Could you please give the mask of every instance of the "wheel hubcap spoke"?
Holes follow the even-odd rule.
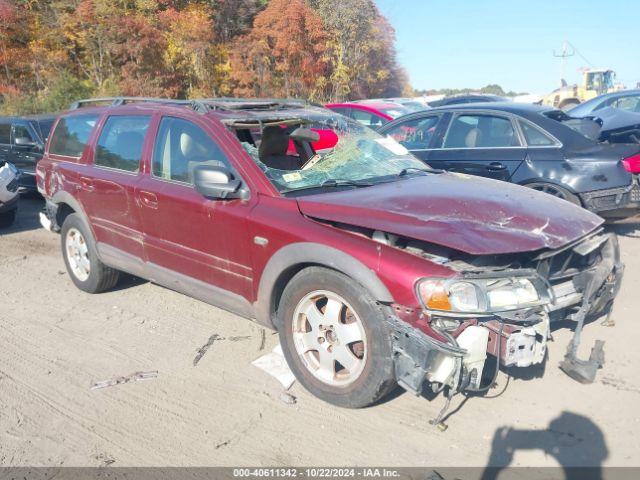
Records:
[[[335,361],[336,360],[345,368],[350,372],[356,367],[360,361],[346,346],[340,346],[334,350]]]
[[[360,328],[358,324],[354,322],[355,323],[342,324],[344,323],[339,323],[335,325],[338,339],[339,339],[340,343],[346,345],[355,342],[363,340],[362,335]]]
[[[329,298],[326,306],[324,312],[324,317],[326,322],[333,325],[339,323],[341,313],[344,306],[342,303],[334,299]]]
[[[311,303],[305,311],[305,313],[307,320],[311,326],[312,330],[318,330],[324,319],[324,315],[320,312],[315,303]]]

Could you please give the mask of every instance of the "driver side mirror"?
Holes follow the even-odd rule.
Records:
[[[14,139],[14,141],[15,145],[24,146],[36,146],[37,144],[27,137],[18,137]]]
[[[223,166],[200,165],[193,169],[193,180],[195,189],[205,197],[211,199],[233,199],[237,198],[246,199],[248,195],[247,191],[241,188],[242,182],[234,177],[230,170]]]

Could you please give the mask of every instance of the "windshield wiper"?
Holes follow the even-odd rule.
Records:
[[[319,186],[320,188],[329,187],[351,186],[360,187],[368,187],[373,185],[373,183],[354,180],[329,179],[328,179],[322,182]]]
[[[445,173],[445,171],[440,169],[427,168],[409,167],[410,168],[405,168],[400,171],[397,176],[402,177],[407,175],[411,172],[413,171],[430,173],[434,174],[438,174]]]
[[[309,185],[285,190],[281,193],[289,194],[287,193],[297,192],[305,190],[310,190],[326,188],[330,188],[346,186],[353,186],[358,188],[365,187],[373,186],[373,183],[351,180],[344,180],[328,179],[319,184]]]

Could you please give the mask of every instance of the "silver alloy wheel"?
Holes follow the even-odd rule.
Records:
[[[293,325],[293,340],[297,352],[309,372],[324,383],[333,386],[344,387],[356,381],[364,369],[367,359],[367,346],[366,335],[363,324],[354,309],[340,296],[332,292],[320,290],[308,294],[300,300],[294,312]]]
[[[75,228],[70,228],[67,232],[65,240],[65,244],[68,262],[71,270],[75,277],[81,281],[85,281],[88,279],[90,272],[90,261],[88,257],[88,247],[85,239],[81,232]]]

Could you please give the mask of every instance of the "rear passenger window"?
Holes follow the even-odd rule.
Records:
[[[445,139],[444,148],[495,148],[515,146],[519,146],[519,141],[510,119],[489,115],[460,115],[454,119],[449,129]]]
[[[188,183],[193,183],[193,169],[199,165],[206,165],[230,167],[228,160],[218,145],[201,128],[189,121],[172,117],[164,117],[161,121],[154,149],[152,165],[153,175],[160,178]]]
[[[388,122],[377,115],[376,115],[366,111],[357,109],[353,109],[351,114],[353,119],[365,126],[373,128],[376,128]]]
[[[80,157],[92,131],[98,119],[98,115],[73,115],[75,116],[64,117],[59,120],[52,138],[49,149],[49,153],[57,155],[76,157]]]
[[[151,116],[110,116],[105,123],[99,138],[96,149],[94,160],[95,165],[132,172],[138,172],[140,163],[145,135],[150,122]]]
[[[436,129],[440,117],[436,115],[428,117],[408,120],[397,125],[393,128],[387,131],[386,135],[390,136],[410,150],[428,149]]]
[[[554,140],[537,128],[528,123],[524,122],[519,122],[526,141],[529,146],[551,146],[555,144]]]

